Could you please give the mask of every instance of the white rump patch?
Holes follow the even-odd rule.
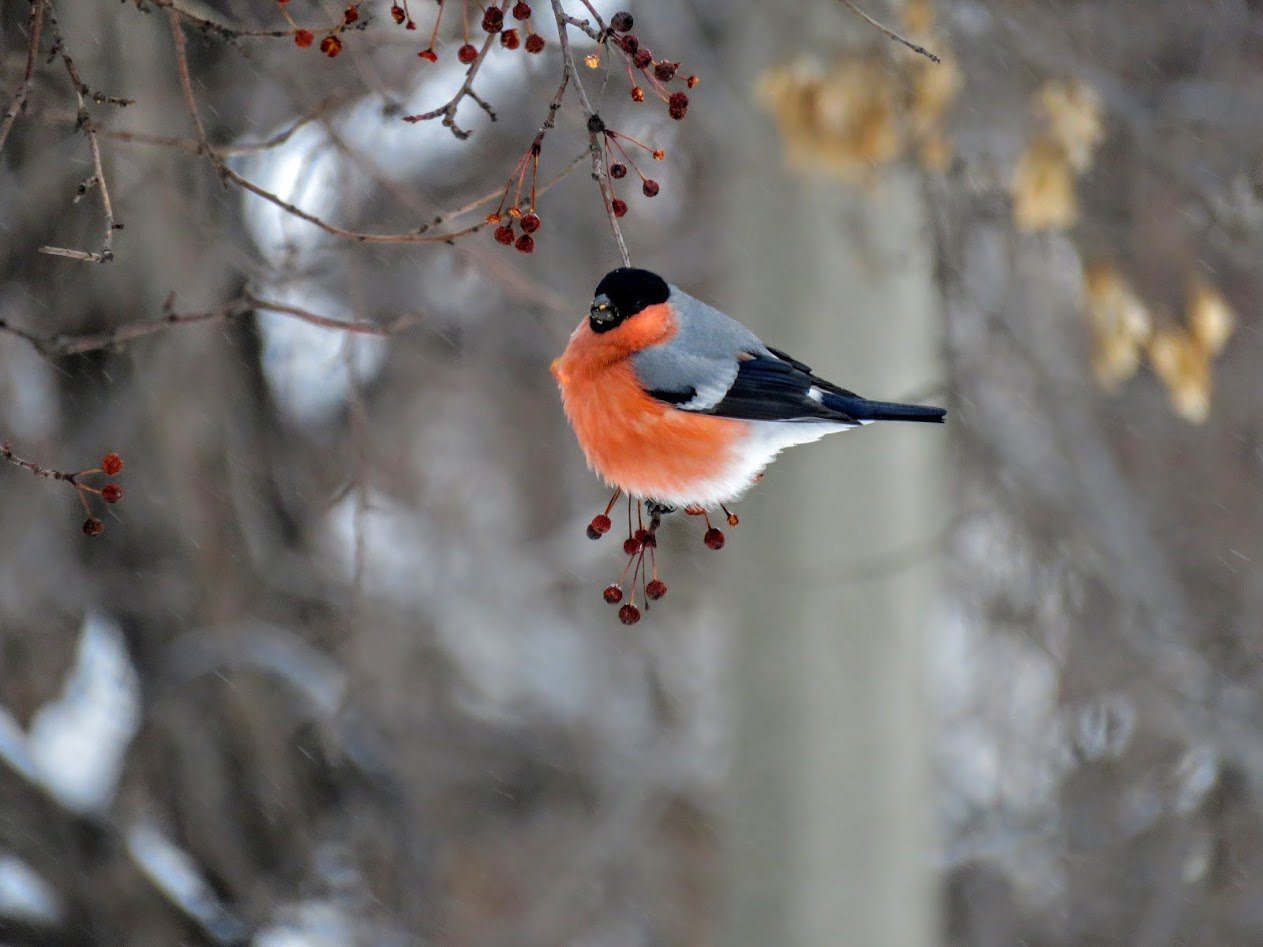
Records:
[[[747,421],[750,433],[736,450],[736,458],[721,475],[693,486],[687,495],[654,496],[653,498],[674,506],[696,505],[711,507],[735,501],[752,486],[756,478],[784,448],[815,441],[831,433],[848,430],[858,425],[829,421]],[[860,421],[861,426],[871,421]]]

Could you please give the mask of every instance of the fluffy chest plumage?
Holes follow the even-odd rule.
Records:
[[[692,414],[663,403],[645,394],[627,357],[602,366],[568,349],[552,368],[561,389],[565,411],[590,467],[608,482],[634,496],[656,499],[679,506],[706,500],[706,484],[722,476],[731,467],[749,426],[746,422]]]

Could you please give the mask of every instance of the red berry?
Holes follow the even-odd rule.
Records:
[[[521,218],[520,223],[521,228],[525,233],[530,234],[536,232],[540,227],[542,222],[539,216],[532,211]]]
[[[629,34],[620,38],[618,42],[623,51],[629,55],[633,55],[639,47],[639,43],[637,37],[633,34]]]
[[[546,42],[542,36],[533,33],[528,35],[525,41],[525,48],[528,53],[537,54],[545,48]]]
[[[494,232],[494,239],[499,243],[505,245],[511,245],[514,241],[514,233],[511,225],[505,224],[496,228]]]
[[[609,167],[610,176],[615,179],[621,179],[625,177],[628,170],[625,164],[615,163]]]
[[[660,190],[659,183],[651,179],[646,179],[642,185],[642,191],[645,196],[651,198],[656,196]]]
[[[623,599],[623,593],[620,587],[616,584],[612,584],[603,590],[603,599],[609,604],[617,604]]]
[[[609,516],[605,514],[599,514],[592,519],[587,528],[587,534],[589,538],[594,540],[599,538],[610,530],[613,525]]]
[[[418,56],[432,63],[437,62],[438,58],[437,53],[432,49],[428,48],[418,52]]]
[[[330,58],[334,58],[342,51],[343,43],[339,37],[331,34],[323,38],[319,47],[321,52],[325,54]]]
[[[687,111],[689,103],[688,96],[683,92],[675,92],[670,97],[668,103],[668,109],[670,117],[676,120],[681,120],[685,115]]]
[[[725,541],[724,533],[718,528],[712,527],[706,531],[704,538],[704,542],[707,547],[713,550],[718,550],[724,547]]]
[[[627,213],[628,209],[626,202],[618,198],[614,198],[611,202],[611,210],[615,218],[621,218]]]
[[[630,94],[633,101],[639,103],[644,101],[644,92],[642,88],[638,86],[633,86],[630,91]]]
[[[667,586],[661,579],[654,579],[647,584],[645,588],[646,597],[652,600],[658,600],[664,597],[667,591]]]
[[[678,68],[679,64],[664,60],[657,63],[654,70],[655,77],[662,82],[668,82],[673,79]]]
[[[405,12],[402,7],[397,4],[391,6],[390,10],[390,14],[396,24],[402,24],[405,19]]]
[[[515,247],[519,252],[528,254],[533,252],[535,246],[535,242],[533,238],[527,234],[522,234],[516,242]]]
[[[504,16],[503,12],[499,7],[491,6],[485,11],[481,24],[484,31],[491,34],[500,32],[503,26]]]
[[[627,603],[620,608],[618,614],[619,620],[626,625],[632,625],[638,622],[641,616],[640,611],[634,604]]]
[[[89,517],[83,524],[82,529],[86,536],[93,537],[100,535],[104,530],[104,525],[102,521],[93,517]]]
[[[476,47],[471,44],[466,43],[459,48],[457,54],[458,61],[466,65],[470,64],[476,60],[478,55],[478,51]]]
[[[643,69],[649,65],[652,61],[652,54],[646,47],[639,47],[632,57],[633,63],[637,68]]]
[[[631,14],[625,11],[619,11],[614,14],[610,22],[610,27],[614,32],[625,33],[631,30],[634,25],[634,20]]]
[[[354,5],[348,5],[344,12],[344,24],[349,25],[354,23],[359,19],[358,8]]]
[[[641,541],[633,537],[629,537],[624,541],[623,548],[624,553],[628,555],[634,555],[640,551],[642,547]]]
[[[117,484],[112,482],[104,485],[101,490],[102,499],[106,502],[111,504],[119,502],[122,498],[123,494],[122,488]]]
[[[303,29],[295,30],[294,37],[294,41],[297,46],[301,48],[307,48],[311,46],[314,41],[314,34],[309,30]]]
[[[512,8],[512,16],[519,21],[526,21],[532,14],[532,10],[529,4],[523,0],[519,0]]]
[[[114,476],[121,472],[124,466],[124,462],[119,454],[115,452],[109,452],[102,457],[101,466],[104,473],[110,476]]]
[[[500,40],[502,47],[512,50],[516,49],[521,45],[518,30],[511,28],[503,31],[501,34]]]

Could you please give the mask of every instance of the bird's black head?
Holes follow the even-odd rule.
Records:
[[[625,267],[613,270],[602,279],[596,289],[590,309],[589,325],[594,332],[601,333],[611,330],[649,306],[666,302],[669,295],[669,286],[661,277],[647,270]]]

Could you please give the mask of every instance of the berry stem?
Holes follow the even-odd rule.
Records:
[[[585,117],[589,135],[589,148],[592,164],[592,175],[600,190],[608,219],[624,266],[630,266],[630,255],[617,218],[613,211],[611,185],[605,160],[601,133],[604,129],[604,124],[594,110],[580,78],[568,34],[569,24],[561,0],[550,0],[558,31],[564,72],[573,78],[576,94]]]
[[[608,516],[615,503],[622,494],[622,488],[617,488],[611,497],[603,513]]]

